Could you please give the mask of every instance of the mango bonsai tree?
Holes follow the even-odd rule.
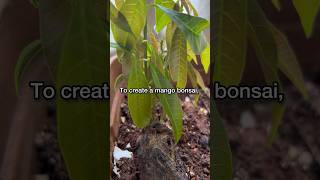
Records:
[[[141,94],[128,93],[128,107],[132,118],[135,125],[140,128],[144,128],[148,126],[153,118],[153,114],[152,107],[159,101],[164,112],[170,121],[172,128],[175,141],[178,142],[181,136],[182,128],[182,120],[183,114],[180,101],[177,94],[159,93],[153,93],[151,89],[161,89],[186,88],[188,79],[192,87],[198,87],[205,89],[204,83],[199,71],[195,68],[195,64],[202,64],[205,72],[208,72],[210,61],[210,45],[208,44],[204,35],[204,30],[209,27],[209,23],[206,19],[199,17],[197,11],[189,0],[154,0],[154,2],[147,4],[146,0],[116,0],[114,4],[110,3],[111,15],[111,29],[116,42],[112,42],[111,46],[116,48],[117,57],[123,68],[123,72],[117,79],[116,84],[125,79],[128,89],[146,88],[151,91]],[[148,11],[155,11],[155,27],[150,27],[147,22]]]

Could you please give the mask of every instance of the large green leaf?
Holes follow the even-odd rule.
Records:
[[[320,0],[293,0],[293,3],[299,15],[300,19],[301,22],[304,29],[305,33],[307,37],[311,37],[312,36],[314,23],[316,19],[320,6]]]
[[[128,97],[128,107],[132,118],[134,123],[137,127],[142,128],[146,127],[149,123],[152,117],[151,118],[152,114],[151,95],[149,93],[139,94],[130,94],[129,92]],[[141,64],[138,59],[134,58],[133,57],[132,62],[131,71],[130,71],[128,83],[128,89],[140,88],[144,88],[148,89],[148,82],[142,68]]]
[[[169,60],[169,67],[171,75],[173,81],[177,82],[177,87],[179,88],[183,88],[186,86],[187,80],[187,43],[181,30],[177,28],[174,33],[172,40],[172,43],[171,47],[169,51],[169,57],[168,62]]]
[[[118,44],[127,49],[130,50],[134,49],[136,46],[137,40],[139,40],[139,38],[146,22],[146,1],[144,0],[131,0],[121,1],[117,0],[116,3],[117,7],[123,15],[127,21],[133,34],[129,33],[126,31],[122,29],[117,27],[114,23],[111,23],[111,27],[114,38]]]
[[[57,103],[58,137],[61,150],[68,169],[71,180],[106,180],[109,169],[109,147],[108,145],[109,135],[108,131],[109,127],[108,118],[109,120],[109,101],[103,100],[88,101],[74,100],[65,100],[58,96]],[[97,14],[95,1],[86,1],[76,0],[71,3],[72,12],[68,28],[64,37],[64,41],[60,60],[58,66],[57,80],[56,85],[58,90],[64,85],[73,86],[79,85],[94,86],[110,81],[108,72],[109,64],[107,60],[109,51],[106,47],[107,39],[105,26]]]
[[[217,107],[214,101],[211,101],[211,109],[213,113],[213,115],[211,118],[212,125],[211,126],[211,133],[213,134],[210,139],[210,144],[212,155],[213,156],[210,161],[213,170],[212,179],[217,180],[232,180],[232,156],[228,138],[226,130],[225,130],[223,122],[221,118],[217,109]]]
[[[187,59],[188,61],[192,61],[196,64],[198,64],[196,55],[194,53],[191,48],[189,43],[187,43],[187,52],[188,58]],[[206,49],[201,53],[203,54]]]
[[[272,31],[271,27],[269,26],[269,22],[266,17],[258,3],[254,0],[249,0],[249,16],[248,14],[249,21],[248,25],[249,37],[251,43],[252,43],[257,55],[259,62],[264,74],[264,76],[268,84],[272,84],[274,81],[279,82],[278,72],[278,62],[277,49],[274,37]]]
[[[132,33],[130,26],[128,23],[127,19],[124,16],[119,10],[118,12],[118,10],[110,1],[110,16],[111,22],[112,22],[120,28],[125,31],[129,33]]]
[[[266,17],[258,3],[254,0],[249,0],[249,24],[248,22],[249,29],[249,37],[254,47],[267,84],[271,85],[275,82],[279,83],[280,88],[282,92],[282,87],[280,83],[278,72],[278,60],[277,47],[273,32],[269,22]],[[268,136],[268,142],[272,143],[277,133],[278,129],[283,117],[284,109],[284,104],[274,103],[273,106],[271,130]]]
[[[157,8],[155,8],[156,27],[156,31],[159,33],[164,27],[170,23],[170,17],[164,14],[164,12]],[[155,2],[153,3],[160,5],[169,9],[173,9],[174,5],[174,2],[171,0],[155,0]]]
[[[183,113],[179,98],[178,98],[177,94],[170,94],[172,95],[166,94],[158,94],[160,101],[165,113],[166,113],[170,120],[173,129],[173,133],[175,138],[176,143],[178,142],[181,136],[182,130],[182,121]],[[170,82],[151,64],[151,72],[154,84],[155,84],[155,88],[173,88]]]
[[[238,84],[241,80],[245,64],[246,52],[247,28],[247,0],[214,0],[213,3],[213,24],[214,22],[213,29],[214,39],[213,41],[214,47],[213,51],[214,67],[213,79],[222,83],[227,86],[232,85]]]
[[[115,24],[111,22],[111,28],[113,35],[114,38],[117,43],[118,44],[122,47],[128,50],[129,51],[133,49],[134,49],[135,45],[135,38],[132,34],[125,31],[120,28],[118,28]],[[119,55],[118,53],[118,57],[122,57]]]
[[[69,22],[71,9],[71,5],[69,1],[61,0],[40,0],[39,3],[39,12],[40,36],[44,51],[45,58],[47,60],[51,70],[52,77],[54,80],[57,69],[57,65],[60,58],[60,54],[64,36],[67,30]]]
[[[306,99],[308,98],[308,93],[305,86],[303,75],[301,71],[300,66],[293,50],[284,34],[275,27],[271,25],[274,35],[276,43],[278,55],[278,66],[282,72],[286,75],[295,86]]]
[[[166,37],[165,35],[166,39],[164,40],[166,40],[166,44],[167,48],[170,48],[171,46],[172,38],[176,28],[176,26],[172,21],[171,23],[167,25],[166,32]]]
[[[122,5],[121,9],[120,7],[120,12],[125,16],[136,38],[140,36],[146,22],[147,11],[146,6],[146,0],[126,0]]]
[[[42,52],[42,45],[40,40],[36,40],[34,41],[24,48],[20,54],[19,58],[15,67],[14,77],[15,81],[16,91],[18,94],[19,88],[20,80],[23,73],[29,63],[38,55]]]
[[[195,54],[200,55],[203,50],[205,49],[206,45],[206,43],[203,34],[203,30],[207,28],[209,26],[209,22],[205,19],[200,17],[192,16],[172,10],[171,10],[159,5],[155,5],[166,14],[175,22],[179,29],[183,32],[191,47]]]

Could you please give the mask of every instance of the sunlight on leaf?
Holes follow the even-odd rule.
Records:
[[[131,116],[134,123],[137,127],[142,128],[146,127],[149,123],[151,119],[152,115],[151,95],[149,93],[143,94],[133,93],[129,93],[128,96],[128,105],[130,113]],[[128,89],[139,88],[147,88],[148,90],[148,82],[138,59],[136,58],[132,58],[132,63],[131,70],[129,74],[128,87]]]
[[[201,53],[201,62],[204,68],[206,74],[207,73],[208,73],[210,65],[210,45],[208,44],[204,51]]]
[[[146,0],[126,0],[122,6],[120,10],[120,11],[126,18],[135,36],[135,37],[139,37],[143,29],[146,22],[147,13],[146,4]]]
[[[116,8],[111,2],[110,4],[110,17],[111,21],[121,29],[129,33],[132,33],[132,31],[126,19],[122,13],[116,9]]]
[[[187,81],[187,43],[181,30],[177,28],[174,33],[172,41],[172,45],[169,52],[169,60],[168,58],[169,63],[169,67],[171,75],[173,81],[177,82],[177,87],[180,88],[185,88]]]
[[[192,61],[196,64],[198,64],[196,56],[192,50],[189,43],[187,43],[187,47],[188,61]]]
[[[171,20],[175,22],[180,30],[183,32],[191,47],[195,54],[200,55],[205,48],[206,46],[205,39],[202,31],[209,27],[209,23],[206,19],[194,16],[191,16],[186,14],[171,10],[159,5],[155,5],[172,19]]]
[[[164,27],[170,23],[170,17],[166,16],[164,12],[157,8],[155,8],[156,24],[156,31],[159,33]],[[171,0],[155,0],[155,4],[156,4],[160,5],[169,9],[173,9],[174,5],[174,2]]]

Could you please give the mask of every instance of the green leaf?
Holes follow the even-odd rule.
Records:
[[[188,61],[192,61],[196,64],[198,64],[196,56],[192,50],[189,43],[187,43],[187,47]]]
[[[15,85],[17,94],[18,94],[20,81],[22,75],[28,64],[41,52],[42,52],[42,45],[40,40],[35,40],[25,47],[20,54],[19,58],[15,67],[14,80],[15,78]]]
[[[151,58],[152,63],[156,66],[161,73],[165,72],[164,71],[164,61],[162,57],[158,53],[155,49],[151,48],[151,46],[152,45],[148,44],[148,48],[150,52]]]
[[[282,104],[277,103],[273,105],[272,116],[271,129],[268,135],[267,141],[270,146],[274,141],[277,135],[278,129],[282,121],[285,109],[285,106]]]
[[[117,43],[123,47],[124,47],[129,50],[131,50],[135,48],[136,47],[136,43],[139,39],[141,33],[143,29],[146,22],[146,1],[144,0],[127,0],[124,2],[120,1],[116,1],[117,6],[119,6],[120,12],[123,14],[129,25],[133,34],[127,32],[119,28],[113,23],[111,23],[111,27],[114,38]]]
[[[39,12],[40,36],[44,51],[45,57],[50,67],[50,72],[54,80],[56,77],[57,67],[61,54],[61,50],[64,39],[65,34],[70,20],[71,6],[70,1],[60,0],[40,0],[39,3]]]
[[[275,40],[272,31],[271,27],[269,26],[269,22],[266,17],[258,3],[254,0],[249,0],[249,21],[248,25],[249,37],[250,41],[253,45],[254,48],[261,67],[263,71],[265,79],[268,84],[272,85],[273,82],[279,82],[278,72],[278,61],[277,50]]]
[[[235,85],[240,83],[245,65],[246,54],[247,26],[247,0],[236,1],[232,0],[215,0],[213,3],[214,10],[213,8],[214,15],[213,18],[213,34],[215,35],[213,41],[214,47],[213,52],[214,66],[214,70],[213,77],[214,81],[218,81],[227,86],[231,85]]]
[[[281,9],[281,5],[280,0],[271,0],[273,4],[277,9],[278,10],[280,11]]]
[[[308,38],[312,36],[314,24],[319,10],[320,4],[320,0],[293,0],[293,3],[299,15],[300,19],[301,22],[306,35]]]
[[[204,81],[200,73],[194,68],[194,71],[196,76],[197,84],[200,86],[202,90],[205,90],[206,88]]]
[[[204,68],[206,74],[207,73],[208,73],[210,65],[210,45],[208,44],[204,51],[201,53],[201,62]]]
[[[132,31],[129,25],[127,20],[121,12],[110,2],[110,17],[111,21],[121,29],[129,33],[132,33]]]
[[[300,66],[293,50],[284,34],[275,27],[271,25],[274,35],[276,43],[278,55],[278,66],[283,73],[287,76],[294,85],[300,92],[304,97],[306,99],[308,99],[308,94],[304,81],[303,75],[301,71]]]
[[[211,122],[213,123],[211,126],[211,133],[213,133],[212,137],[210,140],[210,148],[213,155],[213,159],[212,157],[210,163],[212,166],[213,171],[212,178],[212,179],[221,180],[232,180],[232,156],[228,138],[226,130],[225,130],[223,122],[221,118],[217,109],[217,107],[214,101],[211,101],[211,108],[213,112],[213,117],[212,115]]]
[[[114,38],[118,45],[129,51],[135,48],[135,36],[134,38],[133,34],[127,32],[119,28],[114,24],[111,21],[111,28],[113,35]]]
[[[188,72],[188,77],[190,81],[193,88],[197,87],[197,77],[194,70],[193,65],[192,66],[191,62],[187,62],[188,67],[187,74]]]
[[[118,75],[115,81],[114,85],[114,89],[116,92],[119,87],[121,82],[123,82],[123,81],[128,79],[128,77],[123,74],[119,74],[121,75]]]
[[[173,81],[177,82],[177,87],[180,88],[185,88],[187,80],[187,43],[181,30],[177,28],[174,33],[172,41],[172,45],[169,52],[169,60],[168,58],[169,63],[169,67],[171,76],[173,80]]]
[[[270,23],[267,19],[258,3],[254,0],[251,0],[249,4],[249,10],[250,8],[249,17],[249,37],[256,51],[257,56],[261,67],[263,71],[267,84],[271,85],[275,82],[278,82],[280,85],[280,91],[282,91],[282,87],[280,83],[278,72],[278,60],[277,47],[273,32]],[[278,103],[274,103],[273,106],[272,119],[271,130],[268,136],[268,142],[271,144],[276,136],[278,129],[283,117],[284,105]]]
[[[181,137],[182,129],[182,121],[183,113],[179,98],[178,98],[177,94],[170,94],[172,95],[166,94],[158,94],[160,102],[165,112],[169,118],[173,129],[173,133],[175,138],[175,142],[177,143]],[[171,84],[151,63],[151,72],[154,83],[155,84],[155,88],[173,88]]]
[[[136,38],[140,36],[146,22],[147,11],[146,6],[146,0],[126,0],[122,6],[120,10],[120,11],[126,18]]]
[[[64,100],[58,95],[57,104],[58,138],[61,150],[69,173],[70,179],[75,180],[87,180],[91,179],[98,180],[104,180],[108,178],[109,166],[109,147],[108,143],[109,137],[109,126],[108,122],[109,116],[109,101],[101,100],[92,101],[68,100]],[[105,26],[97,14],[95,1],[65,1],[71,4],[72,11],[68,27],[63,42],[63,48],[61,48],[61,59],[59,60],[56,85],[59,90],[65,85],[72,86],[99,86],[109,81],[109,62],[105,61],[110,57],[106,54],[110,51],[106,47],[107,38]]]
[[[200,17],[192,16],[186,14],[171,10],[159,5],[155,5],[166,14],[175,22],[179,29],[183,32],[191,47],[195,54],[200,55],[203,50],[205,49],[206,45],[205,40],[203,34],[203,30],[204,30],[209,26],[209,22],[205,19]]]
[[[156,27],[156,31],[159,33],[164,27],[170,23],[170,17],[164,14],[164,12],[157,8],[155,8]],[[174,5],[174,2],[171,0],[155,0],[155,2],[153,3],[160,5],[169,9],[173,9]]]
[[[143,94],[130,94],[129,92],[128,97],[128,107],[132,118],[134,123],[137,127],[142,128],[146,127],[149,123],[152,117],[152,113],[151,96],[149,93]],[[141,64],[140,64],[138,59],[134,58],[133,60],[132,58],[132,63],[131,70],[129,74],[128,87],[128,89],[137,88],[144,88],[149,89],[148,82],[142,68]]]
[[[166,42],[167,48],[170,48],[171,46],[172,38],[176,28],[176,25],[172,22],[169,24],[168,25],[166,29],[166,40],[165,38]]]

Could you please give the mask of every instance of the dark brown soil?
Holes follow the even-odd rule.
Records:
[[[50,121],[43,125],[40,131],[37,133],[34,141],[36,150],[36,157],[38,165],[36,174],[47,177],[51,180],[69,180],[68,174],[61,154],[57,138],[57,128],[55,118],[55,108],[51,106],[48,109],[48,116]]]
[[[209,98],[202,94],[197,106],[195,106],[192,101],[193,97],[182,97],[183,101],[182,106],[184,111],[183,124],[183,135],[176,148],[176,155],[182,162],[182,164],[186,166],[186,173],[187,179],[197,179],[202,180],[210,179],[210,164],[209,166],[210,159],[208,142],[209,132]],[[142,131],[134,126],[130,117],[126,103],[122,103],[122,120],[119,132],[119,136],[116,144],[119,148],[128,150],[133,152],[133,159],[122,159],[116,164],[120,171],[120,178],[114,173],[112,174],[113,179],[139,179],[139,172],[137,154],[137,140],[142,133]],[[158,107],[156,115],[159,119],[161,115],[161,109]],[[165,119],[164,124],[170,128],[170,123]],[[128,148],[128,143],[131,146]]]
[[[277,138],[272,146],[267,146],[267,137],[270,124],[270,104],[254,103],[219,103],[220,111],[225,121],[230,140],[233,155],[234,177],[238,180],[314,180],[320,179],[320,168],[319,163],[320,145],[319,141],[320,115],[315,108],[320,106],[311,106],[316,101],[320,102],[319,92],[320,88],[313,86],[309,87],[309,91],[312,96],[310,102],[307,102],[294,90],[290,87],[286,95],[287,100],[286,105],[286,110],[283,121],[279,129],[279,133]],[[241,123],[241,116],[246,112],[251,114],[255,122],[249,126]]]

